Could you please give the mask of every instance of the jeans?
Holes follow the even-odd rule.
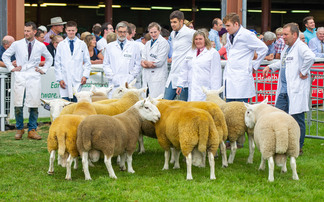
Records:
[[[77,97],[76,99],[75,95],[73,95],[73,98],[65,97],[63,97],[61,98],[70,102],[77,102]]]
[[[291,115],[297,122],[300,128],[300,148],[301,150],[304,144],[305,135],[306,131],[305,122],[305,117],[304,112],[300,113]],[[276,107],[288,113],[289,111],[289,98],[287,93],[280,93],[277,100],[275,107]]]
[[[39,108],[29,108],[29,116],[28,131],[32,130],[33,129],[37,130],[38,109]],[[25,127],[24,126],[23,120],[24,122],[23,115],[23,107],[15,107],[15,112],[16,126],[17,130],[21,130]]]
[[[177,94],[176,93],[176,89],[172,89],[172,83],[171,81],[169,85],[165,90],[164,99],[170,100],[174,100]],[[188,99],[188,88],[183,88],[179,99],[185,101],[189,100]]]

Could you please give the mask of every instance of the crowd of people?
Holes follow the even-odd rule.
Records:
[[[91,64],[103,64],[103,69],[109,83],[117,87],[137,78],[137,87],[148,87],[149,96],[156,97],[164,93],[164,99],[172,100],[176,98],[186,101],[205,101],[205,96],[200,86],[210,89],[218,89],[225,84],[224,98],[227,102],[236,101],[246,102],[255,95],[254,79],[252,73],[259,68],[261,63],[264,59],[269,61],[277,59],[278,61],[266,67],[263,71],[265,77],[270,70],[280,70],[276,102],[276,106],[290,114],[296,119],[301,129],[300,149],[304,144],[305,129],[304,112],[308,111],[309,79],[310,68],[314,62],[315,57],[324,57],[323,45],[324,41],[324,27],[315,28],[314,18],[310,15],[304,19],[305,31],[301,32],[296,23],[289,23],[275,30],[275,32],[268,31],[262,34],[258,34],[253,30],[248,30],[241,25],[239,16],[234,13],[227,14],[223,19],[217,18],[213,19],[210,31],[203,29],[194,30],[194,22],[184,19],[184,14],[180,11],[173,11],[170,15],[171,33],[156,22],[149,23],[147,31],[141,38],[134,40],[137,28],[134,24],[124,21],[118,23],[115,28],[111,23],[95,24],[90,32],[78,33],[77,23],[73,21],[63,22],[61,17],[51,18],[50,30],[48,32],[45,26],[38,27],[32,22],[25,23],[24,39],[14,42],[14,38],[10,36],[4,36],[0,53],[0,66],[6,67],[15,74],[14,99],[17,132],[15,139],[21,139],[24,133],[22,108],[25,104],[29,109],[28,137],[34,139],[42,139],[37,133],[37,121],[41,87],[40,76],[45,73],[50,66],[54,65],[56,78],[60,85],[60,94],[63,99],[75,102],[74,90],[80,91],[89,77],[91,69]],[[221,59],[226,59],[227,63],[223,73],[221,67]],[[171,63],[171,70],[167,68]]]

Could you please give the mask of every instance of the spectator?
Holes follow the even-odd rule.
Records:
[[[111,23],[105,22],[107,23],[103,23],[101,27],[102,29],[101,31],[102,37],[97,43],[97,49],[102,52],[102,54],[104,53],[104,49],[107,44],[107,40],[106,40],[108,33],[113,33],[114,31],[113,27]]]
[[[280,27],[276,29],[276,35],[277,39],[274,45],[275,51],[275,59],[280,59],[281,52],[282,52],[285,46],[285,43],[282,36],[282,32],[283,28],[281,27]]]
[[[212,22],[212,27],[209,33],[209,37],[207,37],[211,40],[209,41],[214,41],[216,45],[216,50],[219,51],[221,47],[219,33],[222,29],[223,27],[223,23],[221,19],[217,18],[215,18]]]
[[[169,49],[169,45],[167,41],[160,35],[161,27],[157,22],[153,22],[148,25],[148,29],[150,37],[151,37],[151,41],[145,44],[143,51],[141,65],[143,68],[143,86],[148,87],[149,91],[149,95],[154,98],[155,98],[164,93],[165,88],[164,87],[167,79],[168,73],[167,60]]]
[[[176,97],[176,93],[178,78],[182,67],[182,63],[185,59],[186,54],[190,51],[192,44],[193,35],[195,31],[189,28],[183,24],[184,20],[184,15],[182,11],[177,10],[170,13],[170,20],[171,26],[173,30],[171,34],[172,42],[172,48],[173,48],[171,68],[166,84],[165,89],[164,99],[172,100]],[[188,100],[188,84],[185,84],[183,89],[180,95],[180,100]]]
[[[58,44],[55,59],[55,71],[56,79],[60,85],[60,94],[62,98],[69,101],[76,102],[77,100],[74,94],[74,90],[80,92],[82,87],[86,82],[89,77],[91,68],[91,64],[90,59],[89,52],[85,43],[76,37],[77,29],[77,23],[73,21],[68,21],[65,30],[67,34],[67,38]]]
[[[315,56],[320,58],[324,58],[324,27],[320,27],[317,29],[316,36],[317,37],[315,37],[309,41],[309,47],[315,55]]]
[[[87,35],[91,35],[91,33],[86,31],[87,32],[83,32],[80,37],[80,40],[84,41],[84,40]]]
[[[47,25],[50,26],[51,26],[51,27],[50,31],[46,34],[44,38],[45,38],[44,41],[48,43],[52,42],[51,41],[50,36],[53,35],[54,35],[54,36],[59,34],[63,32],[64,24],[66,24],[66,22],[63,22],[62,18],[60,17],[54,17],[50,19],[51,24]]]
[[[24,29],[24,38],[18,41],[12,43],[12,44],[5,52],[2,57],[3,61],[10,72],[13,72],[15,79],[13,88],[14,98],[15,114],[17,133],[16,131],[15,140],[21,140],[24,133],[24,126],[23,109],[24,103],[29,109],[28,138],[33,139],[40,140],[41,136],[36,132],[37,128],[38,108],[41,104],[40,100],[41,96],[41,74],[44,74],[51,65],[53,59],[51,55],[44,44],[36,40],[35,37],[37,30],[35,23],[31,22],[26,22]],[[44,67],[39,67],[41,56],[45,56],[46,60]],[[17,61],[17,67],[12,66],[11,58],[15,54]]]
[[[276,94],[276,107],[292,115],[299,125],[300,129],[300,155],[303,153],[302,148],[304,143],[305,133],[305,117],[304,112],[309,111],[309,98],[311,78],[310,75],[310,69],[314,62],[315,54],[309,49],[307,45],[298,39],[299,31],[299,26],[295,23],[288,23],[283,28],[283,37],[287,46],[284,48],[284,54],[281,58],[281,60],[266,67],[263,71],[264,78],[268,75],[269,69],[273,71],[279,70],[278,86]]]
[[[161,33],[162,36],[168,41],[170,49],[169,48],[168,58],[167,60],[169,64],[172,62],[172,51],[173,53],[172,43],[170,39],[169,41],[170,34],[169,30],[168,30],[164,28],[162,28]]]
[[[226,102],[237,101],[248,102],[248,98],[255,97],[255,92],[254,79],[252,75],[253,71],[258,69],[267,52],[267,47],[262,41],[257,38],[255,34],[241,26],[239,16],[235,13],[230,13],[224,17],[223,22],[228,32],[229,37],[227,38],[227,42],[225,46],[228,54],[228,60],[224,72]],[[255,51],[258,56],[256,60],[252,60]]]
[[[101,36],[101,26],[94,26],[92,30],[93,30],[93,34],[95,37],[97,43],[102,37]]]
[[[3,61],[2,58],[3,53],[8,49],[15,40],[12,36],[7,35],[3,37],[2,42],[2,46],[0,46],[0,67],[6,67],[6,66]],[[14,67],[16,67],[16,60],[15,55],[12,55],[11,58],[11,62]]]
[[[140,74],[141,70],[141,64],[140,51],[138,51],[138,45],[134,42],[126,40],[127,30],[127,23],[121,22],[116,25],[117,40],[108,44],[104,55],[103,67],[105,74],[108,79],[109,85],[113,84],[115,88],[121,85],[125,85],[125,82],[130,82]]]
[[[263,59],[270,61],[274,59],[275,54],[274,43],[276,39],[276,34],[272,32],[268,31],[264,33],[264,36],[263,41],[267,46],[268,47],[268,51],[265,58]]]
[[[316,30],[315,26],[314,17],[312,16],[308,16],[303,19],[304,26],[305,24],[306,30],[304,31],[305,39],[306,43],[308,44],[311,39],[315,37],[316,37]]]
[[[306,44],[307,44],[305,40],[305,37],[303,32],[299,32],[299,37],[301,41],[302,41]]]
[[[117,36],[115,32],[110,32],[112,33],[108,33],[106,39],[108,45],[110,43],[117,40]]]
[[[209,89],[218,89],[221,87],[222,79],[222,71],[219,54],[216,50],[211,47],[211,43],[207,36],[206,32],[200,29],[193,35],[192,49],[186,56],[186,58],[183,63],[177,85],[177,94],[180,94],[182,90],[184,85],[188,83],[188,88],[189,92],[188,101],[205,101],[207,96],[203,92],[201,87],[203,86]]]
[[[217,52],[220,54],[221,59],[223,59],[227,60],[227,52],[225,46],[227,42],[227,33],[224,33],[221,38],[221,43],[223,44],[222,48]]]
[[[91,35],[87,35],[89,36],[86,36],[84,41],[86,44],[88,48],[90,59],[91,64],[102,64],[103,62],[103,56],[101,52],[96,48],[96,40],[95,36]]]
[[[47,33],[47,28],[43,25],[42,25],[38,27],[38,29],[43,31],[44,33],[44,35],[48,34]],[[44,37],[45,37],[45,36],[44,36]]]
[[[35,35],[36,40],[38,40],[40,42],[45,44],[45,46],[49,45],[49,43],[44,42],[44,38],[45,40],[44,36],[45,36],[43,31],[39,29],[37,29],[37,31]],[[40,66],[44,66],[45,62],[45,59],[42,55],[41,60],[41,61],[39,65]]]
[[[63,42],[63,37],[59,35],[55,35],[57,36],[51,36],[51,43],[47,46],[46,46],[48,50],[51,54],[53,58],[55,58],[56,50],[58,45],[62,40]],[[52,67],[53,65],[54,67],[55,61],[55,59],[53,59]]]
[[[127,40],[132,41],[134,41],[133,37],[134,38],[136,34],[136,26],[134,24],[130,23],[128,23],[127,26],[128,27],[127,30]]]
[[[184,22],[185,25],[190,29],[194,29],[193,21],[189,21],[185,19]]]

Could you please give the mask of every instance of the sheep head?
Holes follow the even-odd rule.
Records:
[[[254,128],[254,127],[256,123],[256,114],[258,109],[262,104],[266,104],[268,101],[267,97],[265,100],[258,104],[251,105],[251,104],[244,103],[244,104],[247,109],[245,113],[245,123],[248,128]]]
[[[90,91],[91,92],[93,92],[95,96],[97,94],[102,94],[108,97],[108,93],[114,88],[114,85],[110,85],[109,87],[97,87],[93,85],[92,84]]]
[[[225,102],[225,101],[221,99],[219,95],[224,91],[225,87],[226,86],[223,86],[220,88],[216,90],[208,90],[206,87],[202,86],[202,90],[205,95],[206,93],[206,101],[210,101],[215,102],[218,104],[224,104]]]
[[[51,121],[53,122],[60,114],[64,107],[73,103],[63,99],[57,99],[49,100],[41,99],[41,100],[44,104],[48,104],[50,107],[50,111]]]
[[[138,95],[139,99],[143,99],[142,94],[142,93],[146,93],[147,89],[148,88],[134,89],[129,89],[121,86],[117,88],[116,88],[112,95],[112,99],[119,99],[128,92],[134,92]]]
[[[150,102],[148,98],[147,99],[141,100],[137,102],[134,106],[138,111],[142,119],[154,122],[154,123],[158,121],[159,120],[161,115],[160,112],[156,106]]]
[[[90,102],[90,103],[92,102],[91,97],[94,93],[90,91],[81,91],[76,93],[75,92],[76,99],[77,97],[78,102],[84,101],[86,102]]]

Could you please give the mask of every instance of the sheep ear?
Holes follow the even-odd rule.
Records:
[[[147,89],[147,87],[145,87],[138,90],[142,93],[146,93]]]
[[[96,92],[96,88],[95,85],[91,85],[90,92]]]
[[[245,107],[248,109],[250,106],[250,104],[243,102]]]
[[[113,84],[108,87],[108,92],[107,93],[111,91],[113,91],[111,90],[115,87],[114,86]]]
[[[136,77],[134,80],[129,83],[129,87],[134,87],[134,86],[136,83]]]
[[[125,88],[127,88],[128,90],[129,86],[128,82],[125,82]]]
[[[203,86],[201,87],[204,94],[207,94],[208,92],[208,91],[206,87]]]
[[[67,100],[67,102],[63,104],[66,106],[74,103],[72,102],[68,102]]]
[[[42,103],[43,102],[45,104],[49,104],[49,101],[48,100],[40,99]]]
[[[161,94],[155,99],[163,99],[164,95],[165,94]]]
[[[218,94],[222,93],[224,91],[225,87],[224,84],[222,87],[217,90]]]
[[[268,102],[268,97],[265,98],[267,99],[265,99],[260,103],[263,104],[267,104]]]

